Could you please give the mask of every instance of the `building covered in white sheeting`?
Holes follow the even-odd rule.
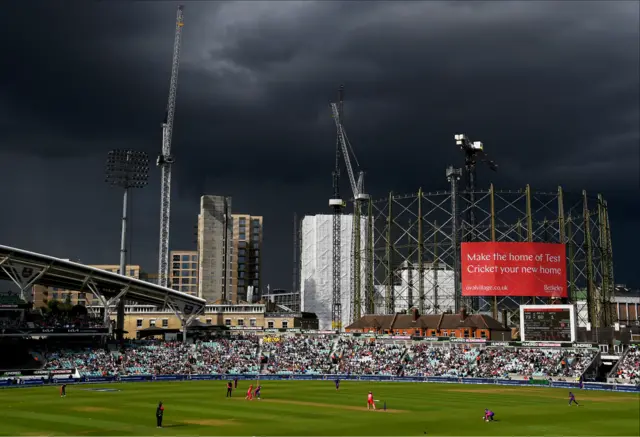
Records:
[[[331,329],[332,302],[333,288],[332,280],[333,276],[333,215],[323,215],[305,216],[302,221],[301,236],[301,266],[300,270],[301,310],[305,312],[311,312],[317,315],[319,322],[319,330]],[[352,283],[351,279],[352,253],[353,215],[341,215],[341,282],[342,326],[348,326],[352,321]],[[366,234],[366,220],[362,218],[361,233],[361,247],[365,248]],[[364,279],[364,261],[362,267]]]

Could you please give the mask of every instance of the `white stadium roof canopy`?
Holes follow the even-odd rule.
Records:
[[[23,292],[32,285],[36,284],[63,289],[92,292],[109,301],[109,305],[119,297],[145,304],[156,305],[162,307],[168,306],[186,316],[198,313],[203,310],[206,304],[205,300],[197,297],[155,284],[70,261],[7,246],[0,245],[0,280],[10,280],[20,287]]]

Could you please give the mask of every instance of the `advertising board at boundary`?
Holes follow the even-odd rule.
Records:
[[[520,380],[477,378],[435,377],[399,377],[364,375],[360,376],[350,375],[260,375],[244,374],[230,374],[226,375],[161,375],[155,376],[145,375],[114,377],[95,377],[73,378],[63,381],[68,384],[87,384],[137,382],[170,381],[222,381],[237,378],[241,380],[261,380],[265,381],[304,380],[321,380],[332,381],[336,379],[347,381],[393,382],[443,383],[460,384],[501,385],[507,386],[565,388],[605,391],[640,393],[640,386],[602,383],[583,383],[563,381],[531,380]],[[15,388],[31,386],[48,385],[43,379],[28,379],[19,384],[15,384],[9,380],[0,380],[0,388]]]
[[[473,242],[461,244],[461,264],[462,296],[511,296],[568,298],[566,267],[566,249],[564,244],[520,242]]]

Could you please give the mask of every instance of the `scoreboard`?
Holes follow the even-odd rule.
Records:
[[[520,327],[521,341],[542,342],[576,342],[575,307],[572,305],[522,305],[520,308]]]

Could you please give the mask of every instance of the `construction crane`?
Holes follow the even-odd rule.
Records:
[[[352,282],[353,286],[352,295],[353,311],[351,315],[354,320],[359,319],[361,314],[361,293],[360,288],[362,276],[361,272],[360,255],[361,251],[360,247],[361,241],[360,235],[361,225],[360,220],[362,203],[369,200],[369,195],[364,193],[364,172],[359,172],[357,181],[349,155],[353,155],[358,166],[357,158],[351,147],[342,123],[342,104],[331,103],[331,110],[336,127],[338,144],[336,154],[337,160],[335,173],[339,174],[340,165],[339,158],[341,154],[344,160],[355,204],[353,232],[352,257]],[[339,198],[339,179],[334,178],[334,198],[330,200],[330,205],[334,206],[334,281],[339,282],[339,275],[336,279],[335,272],[340,272],[340,236],[336,237],[335,232],[340,230],[340,216],[346,203]],[[342,320],[341,297],[340,288],[334,286],[332,315],[334,328],[339,330]],[[344,96],[341,92],[340,97]]]
[[[333,330],[341,330],[342,326],[341,289],[341,225],[342,211],[346,204],[341,198],[340,193],[340,161],[341,149],[340,134],[341,130],[338,129],[335,152],[335,162],[333,174],[333,196],[329,201],[329,205],[333,210],[333,214],[332,267],[332,304],[331,313]],[[335,107],[335,115],[338,125],[340,125],[342,115],[344,99],[344,84],[339,87],[338,105],[332,105],[332,111]]]
[[[169,273],[169,242],[171,195],[171,171],[174,159],[171,153],[171,146],[176,100],[181,44],[182,29],[184,25],[183,16],[183,6],[179,5],[177,12],[169,93],[165,117],[162,127],[162,152],[157,159],[157,165],[161,170],[161,201],[159,255],[159,286],[168,287]]]

